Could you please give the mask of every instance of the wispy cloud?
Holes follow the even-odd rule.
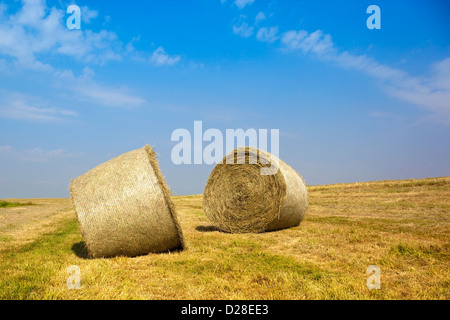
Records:
[[[293,50],[301,50],[305,53],[314,53],[323,57],[327,54],[335,54],[336,50],[331,40],[331,35],[324,35],[321,30],[310,33],[304,30],[291,30],[284,33],[281,39],[282,44],[287,48]]]
[[[16,13],[6,16],[6,5],[0,5],[0,54],[13,60],[16,66],[41,71],[47,77],[53,78],[60,88],[77,93],[78,99],[87,98],[106,106],[133,107],[139,106],[145,103],[145,99],[135,95],[124,88],[117,88],[98,83],[94,79],[94,74],[92,70],[85,67],[82,76],[75,76],[72,70],[61,70],[49,64],[45,57],[59,55],[70,57],[84,64],[104,64],[109,61],[116,60],[121,60],[130,53],[119,40],[115,33],[105,30],[97,32],[82,28],[82,30],[68,30],[63,23],[66,11],[55,8],[48,8],[45,0],[22,0],[22,5]],[[74,112],[51,105],[45,102],[37,103],[35,99],[27,99],[24,95],[10,94],[3,96],[0,100],[0,117],[43,122],[60,121],[76,115]],[[152,56],[152,62],[156,65],[174,65],[180,58],[176,56],[168,56],[162,47],[155,50]],[[82,9],[83,23],[89,23],[98,16],[98,11],[90,9],[86,5]],[[3,58],[0,62],[0,68],[6,69],[5,63]],[[141,56],[146,54],[140,51]]]
[[[255,1],[253,0],[235,0],[234,4],[240,9],[242,9],[248,5],[250,5]]]
[[[251,36],[253,33],[254,27],[250,26],[245,22],[244,22],[239,25],[233,25],[233,30],[234,34],[236,34],[246,38]]]
[[[354,69],[378,80],[386,92],[392,96],[397,98],[420,106],[432,112],[432,118],[440,122],[450,124],[450,57],[434,63],[428,76],[413,76],[402,70],[394,68],[378,62],[373,58],[363,55],[356,55],[346,51],[340,51],[334,44],[330,35],[324,33],[320,30],[310,33],[304,30],[295,31],[295,29],[282,34],[281,42],[287,50],[299,50],[306,54],[311,54],[320,59],[325,61],[334,63],[344,68]]]
[[[258,30],[256,37],[259,41],[272,43],[278,39],[278,27],[273,27],[269,28],[263,27]]]
[[[126,46],[126,51],[134,60],[146,63],[149,63],[156,67],[167,66],[172,66],[177,64],[182,58],[178,55],[169,55],[161,45],[156,49],[149,55],[147,52],[143,52],[138,50],[133,46],[140,41],[140,36],[139,36],[132,39]]]
[[[4,153],[12,151],[14,149],[11,146],[7,145],[5,146],[0,146],[0,153]]]
[[[89,9],[87,6],[82,6],[81,9],[81,18],[83,23],[89,24],[91,21],[92,20],[98,17],[99,13],[98,11]]]
[[[261,27],[256,34],[256,40],[273,43],[279,39],[284,52],[300,51],[304,54],[312,56],[326,62],[333,63],[340,67],[359,71],[377,80],[388,95],[419,106],[429,111],[431,119],[443,123],[450,124],[450,57],[434,63],[428,75],[413,76],[407,72],[379,62],[373,58],[366,55],[359,55],[340,49],[333,43],[331,35],[323,33],[320,29],[310,33],[305,30],[290,30],[280,34],[277,26],[272,27]],[[233,32],[238,35],[247,38],[253,35],[254,27],[245,22],[245,16],[241,15],[233,27]],[[255,19],[255,26],[266,17],[263,12],[259,12]],[[253,2],[244,1],[238,5],[236,0],[237,7]]]
[[[56,107],[50,106],[44,101],[36,97],[31,97],[18,93],[7,93],[2,90],[0,100],[0,117],[37,122],[53,122],[64,121],[72,117],[77,116],[77,113],[73,111]]]
[[[232,27],[233,29],[233,33],[240,36],[247,38],[251,36],[253,34],[254,28],[254,27],[249,25],[246,21],[245,22],[246,18],[243,14],[235,22]]]
[[[96,104],[100,104],[104,106],[129,108],[134,107],[139,107],[147,102],[145,99],[133,93],[128,89],[124,87],[119,88],[111,86],[108,86],[97,83],[94,79],[94,71],[86,66],[80,76],[74,76],[71,70],[60,70],[53,75],[60,81],[72,83],[68,90],[75,91],[80,100],[87,98],[93,100]]]
[[[158,66],[163,66],[167,65],[170,66],[174,65],[180,61],[180,56],[174,55],[175,56],[170,56],[165,52],[164,48],[160,46],[154,51],[149,60],[153,65]]]
[[[84,84],[77,87],[77,89],[80,93],[97,101],[106,106],[119,107],[136,107],[144,104],[146,100],[140,97],[129,94],[125,88],[118,89],[110,87],[105,87],[97,84],[91,85],[84,85]]]
[[[104,63],[110,60],[120,60],[121,56],[117,50],[121,45],[115,33],[104,30],[97,32],[89,30],[68,30],[62,22],[66,11],[55,8],[48,9],[44,0],[22,0],[23,5],[17,13],[6,16],[4,8],[0,11],[0,54],[13,58],[17,64],[27,68],[51,70],[52,66],[44,61],[38,60],[40,56],[48,54],[58,54],[72,57],[83,62]],[[85,18],[89,21],[97,15],[96,11],[92,11],[84,6]]]
[[[131,57],[150,57],[139,60],[146,61],[156,66],[173,65],[180,61],[180,56],[176,55],[171,56],[165,52],[164,47],[159,47],[152,53],[138,51],[132,45],[133,40],[126,46],[120,41],[116,33],[106,30],[102,30],[98,32],[83,28],[79,30],[68,30],[64,24],[65,11],[54,7],[48,9],[45,0],[22,0],[23,6],[14,14],[6,16],[6,5],[2,4],[0,8],[0,54],[12,58],[19,66],[31,69],[40,70],[55,71],[55,68],[42,57],[50,55],[59,55],[71,57],[78,62],[102,65],[110,61],[119,61]],[[99,15],[98,11],[83,6],[81,16],[84,23],[88,24]]]
[[[260,12],[256,15],[255,19],[255,23],[256,25],[260,23],[262,21],[266,19],[266,14],[265,16],[264,12]]]
[[[8,145],[6,146],[0,146],[0,154],[7,155],[19,161],[26,162],[51,162],[63,159],[74,158],[78,158],[83,156],[83,153],[77,153],[71,152],[65,149],[61,149],[47,150],[37,147],[30,149],[18,150]]]
[[[71,158],[76,158],[84,155],[81,153],[76,153],[70,152],[64,149],[59,149],[51,150],[47,151],[41,148],[32,148],[34,149],[29,149],[18,152],[19,160],[25,162],[52,162],[57,160]]]
[[[393,119],[399,120],[403,118],[402,116],[394,113],[388,112],[377,111],[373,111],[369,113],[369,116],[375,118]]]

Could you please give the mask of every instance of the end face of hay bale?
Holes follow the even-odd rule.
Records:
[[[83,236],[90,254],[94,257],[135,256],[156,252],[163,252],[184,247],[184,240],[181,229],[178,223],[175,209],[170,197],[170,193],[160,172],[157,160],[151,147],[147,146],[140,149],[128,152],[102,164],[72,181],[70,188],[72,199]]]
[[[295,170],[276,157],[264,151],[255,148],[241,147],[236,149],[225,157],[221,164],[216,165],[211,173],[204,191],[203,205],[206,216],[218,227],[223,231],[235,233],[260,232],[276,230],[296,226],[300,223],[305,214],[307,206],[307,191],[302,178]],[[260,174],[265,171],[260,169],[275,168],[275,174],[268,175]]]

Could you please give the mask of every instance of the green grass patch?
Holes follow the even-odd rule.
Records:
[[[449,260],[449,252],[448,247],[444,247],[444,248],[436,246],[425,246],[413,247],[404,243],[400,243],[400,244],[393,246],[391,250],[392,253],[408,257],[419,258],[429,258],[431,257],[435,259],[445,260]]]
[[[14,207],[27,206],[36,205],[31,202],[22,203],[16,202],[0,201],[0,208],[7,208]]]
[[[0,235],[0,242],[8,242],[13,240],[14,238],[12,236],[8,235]]]
[[[75,219],[62,222],[59,230],[45,235],[30,243],[23,246],[17,250],[4,252],[0,254],[0,260],[3,262],[0,265],[0,300],[9,299],[34,299],[39,297],[49,285],[51,278],[64,267],[67,257],[72,254],[71,247],[74,241],[79,238],[78,225]]]

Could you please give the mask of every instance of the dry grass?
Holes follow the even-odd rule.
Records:
[[[309,187],[309,207],[304,221],[296,228],[260,234],[228,234],[217,231],[207,220],[201,207],[202,196],[182,196],[174,198],[189,249],[168,254],[152,254],[135,258],[86,259],[78,226],[68,200],[30,200],[40,206],[0,209],[0,299],[272,299],[450,299],[449,223],[450,203],[450,177],[418,180],[373,182]],[[373,263],[381,268],[381,290],[369,291],[366,286],[366,268]],[[70,265],[79,265],[82,275],[81,290],[68,290],[66,286],[66,268]],[[25,215],[38,208],[35,221],[29,222]]]
[[[63,199],[6,199],[10,203],[20,203],[22,206],[0,208],[0,251],[11,250],[22,246],[33,241],[47,233],[52,232],[57,230],[56,223],[62,220],[72,220],[72,206],[69,200]],[[34,203],[30,207],[28,203]]]

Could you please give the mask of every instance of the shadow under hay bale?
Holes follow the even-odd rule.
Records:
[[[83,241],[73,244],[71,248],[72,250],[75,254],[77,256],[80,258],[84,259],[88,259],[90,258],[88,250],[85,242]]]
[[[194,229],[200,232],[210,232],[221,231],[220,229],[215,226],[204,226],[200,225],[202,226],[198,226]]]
[[[85,243],[91,257],[137,256],[147,254],[151,252],[166,252],[185,247],[184,239],[181,228],[178,222],[174,205],[170,196],[170,192],[161,174],[153,149],[148,145],[143,148],[125,153],[100,165],[72,181],[70,188],[72,199]]]
[[[272,154],[255,148],[239,147],[227,155],[220,164],[216,165],[209,177],[204,191],[203,206],[206,216],[219,228],[224,231],[234,233],[254,233],[272,231],[297,226],[301,222],[305,215],[308,203],[306,186],[301,176],[287,164]]]

